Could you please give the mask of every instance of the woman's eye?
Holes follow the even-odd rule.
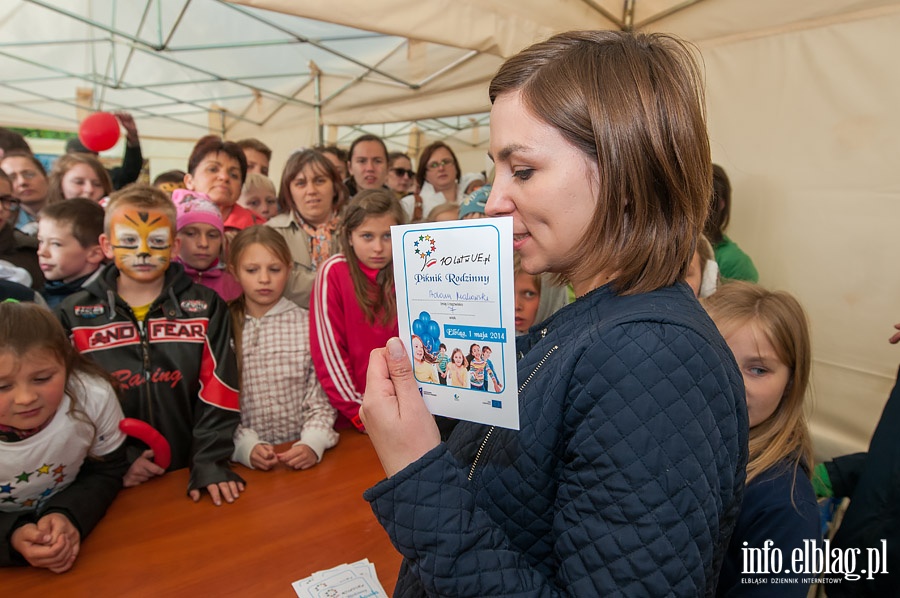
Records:
[[[532,174],[533,174],[534,170],[529,168],[522,168],[524,169],[515,170],[513,173],[513,177],[521,181],[526,181],[531,178]]]

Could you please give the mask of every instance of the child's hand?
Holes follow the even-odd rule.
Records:
[[[127,472],[124,477],[124,487],[133,487],[145,482],[155,476],[161,475],[165,473],[164,469],[152,461],[154,454],[152,450],[145,450],[138,459],[134,461]]]
[[[277,455],[278,459],[287,466],[295,469],[309,469],[318,463],[318,457],[313,449],[304,444],[298,444],[283,452]]]
[[[260,443],[255,445],[250,454],[250,461],[252,466],[256,469],[265,471],[269,470],[279,462],[273,448],[270,444]]]
[[[223,497],[227,503],[233,503],[238,497],[240,493],[244,491],[245,487],[242,482],[228,481],[230,482],[221,482],[217,484],[210,484],[205,487],[215,505],[221,506]],[[194,489],[189,492],[190,498],[195,502],[199,502],[202,492],[198,489]]]
[[[77,530],[67,517],[59,513],[52,513],[45,516],[36,524],[28,524],[17,529],[10,538],[11,545],[17,551],[34,567],[47,568],[56,573],[63,573],[72,567],[80,548],[80,536]]]

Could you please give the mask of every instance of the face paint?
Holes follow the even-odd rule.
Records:
[[[162,212],[155,210],[141,210],[124,207],[114,214],[110,222],[110,245],[116,265],[125,276],[141,282],[151,282],[163,276],[171,261],[173,236],[171,220]]]

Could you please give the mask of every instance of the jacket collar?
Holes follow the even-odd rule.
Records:
[[[110,320],[115,318],[117,305],[130,308],[117,294],[117,282],[120,272],[114,263],[109,263],[93,281],[85,287],[89,292],[102,300],[106,301]],[[156,306],[169,300],[171,309],[175,317],[185,317],[177,299],[177,295],[183,292],[193,283],[184,273],[182,265],[173,261],[169,266],[164,275],[164,285],[160,294],[151,306],[151,310]]]

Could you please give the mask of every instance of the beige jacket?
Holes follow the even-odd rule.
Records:
[[[267,224],[284,237],[289,247],[293,260],[293,266],[290,278],[284,292],[284,296],[305,309],[309,309],[311,293],[316,276],[316,271],[313,267],[310,254],[310,239],[292,212],[280,214],[270,219]]]

